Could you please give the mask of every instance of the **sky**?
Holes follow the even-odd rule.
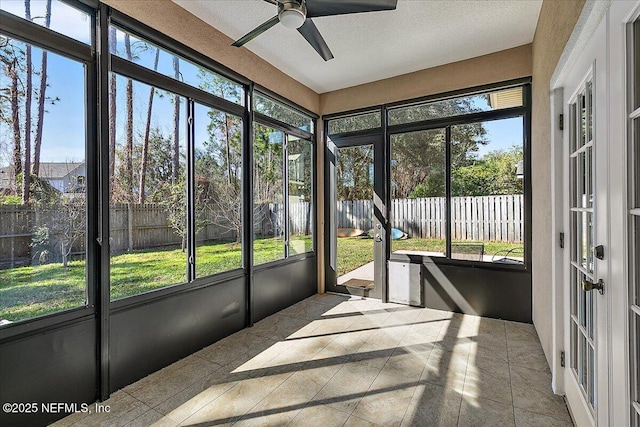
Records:
[[[48,81],[47,96],[52,99],[57,98],[55,105],[47,105],[44,122],[41,162],[72,162],[84,160],[85,154],[84,66],[77,61],[49,52],[48,57]],[[86,14],[58,1],[54,0],[52,4],[51,28],[85,43],[90,42],[90,20]],[[510,149],[513,145],[522,145],[522,119],[517,118],[484,123],[490,144],[480,147],[479,158],[490,151]],[[173,105],[166,93],[157,92],[154,101],[152,124],[161,128],[169,135],[173,127]],[[137,82],[134,86],[134,119],[140,128],[146,115],[149,86]],[[8,164],[10,158],[11,128],[5,124],[0,124],[0,167]],[[198,67],[186,61],[181,61],[180,68],[182,80],[195,86],[199,85]],[[0,8],[24,18],[24,0],[1,0]],[[153,69],[154,49],[136,49],[134,53],[136,62]],[[33,21],[44,26],[44,16],[45,0],[31,0]],[[158,71],[163,74],[173,76],[172,57],[163,51],[160,56]],[[117,105],[122,108],[125,104],[124,93],[124,79],[119,79]],[[34,68],[39,72],[42,50],[34,47],[32,51]],[[204,107],[196,110],[196,125],[208,121]],[[118,51],[124,52],[124,33],[118,32]],[[7,87],[9,83],[7,76],[0,72],[0,87]],[[118,113],[118,129],[124,128],[124,111]],[[36,110],[36,101],[34,97],[32,114],[35,124]],[[39,86],[39,78],[36,74],[34,78],[34,88]],[[117,139],[121,140],[123,132],[119,131]],[[184,121],[181,130],[184,138]],[[134,43],[134,49],[141,45]]]

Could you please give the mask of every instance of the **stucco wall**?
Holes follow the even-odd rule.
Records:
[[[233,40],[171,1],[167,0],[103,0],[103,2],[151,27],[213,59],[240,74],[294,102],[314,112],[319,113],[319,95],[309,88],[298,82],[245,48],[236,48],[231,46]]]
[[[542,6],[532,46],[533,62],[532,167],[533,199],[532,250],[533,272],[533,319],[548,361],[552,361],[552,257],[552,245],[555,240],[552,235],[551,152],[550,80],[566,44],[581,13],[585,0],[545,0]]]
[[[531,45],[522,46],[474,58],[427,69],[336,91],[320,94],[320,107],[322,114],[326,114],[435,94],[523,77],[531,76],[532,68]]]

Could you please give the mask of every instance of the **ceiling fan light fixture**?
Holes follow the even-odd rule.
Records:
[[[303,6],[295,2],[290,2],[288,3],[284,3],[281,5],[281,9],[278,15],[279,20],[284,26],[288,28],[295,29],[300,28],[304,23],[306,19],[306,8]]]

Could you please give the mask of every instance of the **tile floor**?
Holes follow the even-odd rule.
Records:
[[[551,392],[551,376],[534,328],[530,325],[327,294],[321,294],[309,298],[214,344],[115,393],[106,403],[111,409],[109,414],[74,414],[57,422],[55,426],[200,426],[221,425],[248,426],[307,426],[320,427],[343,426],[511,426],[560,427],[573,425],[563,399]]]

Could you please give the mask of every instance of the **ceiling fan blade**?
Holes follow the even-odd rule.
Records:
[[[327,61],[334,58],[334,57],[325,41],[317,28],[311,19],[306,19],[305,23],[298,29],[299,32],[307,41],[318,53],[325,61]]]
[[[306,0],[307,18],[347,14],[357,13],[378,11],[395,10],[397,5],[397,0]]]
[[[277,15],[259,26],[241,38],[235,41],[232,46],[236,47],[240,47],[252,40],[266,31],[275,25],[280,21]]]

